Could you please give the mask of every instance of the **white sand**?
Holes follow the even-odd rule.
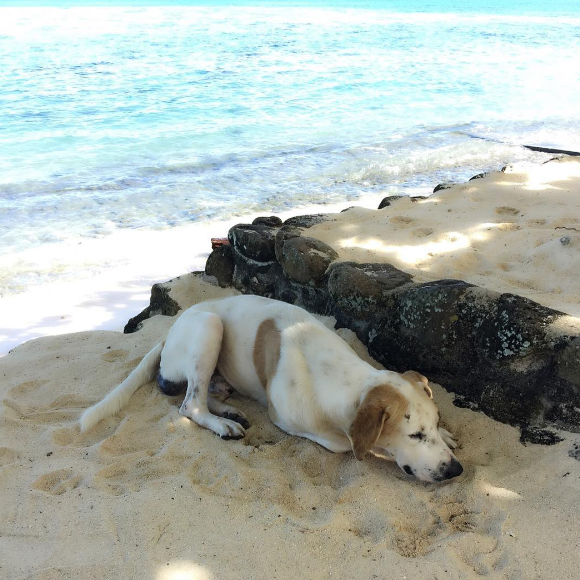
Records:
[[[542,165],[509,167],[505,173],[497,172],[482,178],[438,192],[426,200],[413,202],[409,199],[402,199],[379,211],[356,209],[338,215],[335,222],[320,224],[310,229],[308,235],[321,239],[336,249],[341,259],[362,262],[387,262],[414,275],[417,282],[447,278],[460,279],[493,290],[518,294],[580,318],[580,160],[574,157]]]
[[[577,505],[580,494],[580,463],[567,456],[576,435],[553,447],[521,446],[515,429],[468,410],[452,407],[452,396],[436,385],[434,391],[445,425],[457,435],[463,446],[457,453],[466,470],[460,478],[444,484],[424,484],[407,478],[395,465],[374,459],[359,462],[350,454],[335,455],[306,440],[286,435],[275,427],[256,403],[241,399],[234,402],[247,413],[252,423],[245,440],[225,442],[178,415],[179,399],[162,396],[152,383],[141,388],[121,414],[106,420],[89,433],[81,435],[76,422],[81,412],[123,379],[174,320],[159,315],[146,322],[142,330],[132,335],[101,331],[46,338],[28,342],[0,360],[0,580],[121,579],[158,580],[321,579],[460,580],[483,577],[516,580],[577,579],[580,566]],[[174,290],[184,304],[230,293],[184,276]],[[366,358],[365,349],[348,330],[340,333]]]
[[[60,244],[49,245],[0,258],[0,271],[18,271],[35,279],[45,275],[47,282],[34,286],[25,292],[0,298],[0,357],[22,342],[38,337],[90,330],[121,330],[129,318],[148,306],[151,287],[155,282],[164,282],[190,271],[202,271],[211,249],[210,238],[215,237],[227,237],[228,230],[237,223],[249,223],[261,213],[239,216],[226,221],[203,222],[159,231],[127,230],[99,239],[80,239]],[[377,208],[383,195],[373,195],[351,202],[308,206],[277,214],[283,220],[298,214],[336,212],[353,205]],[[67,279],[59,282],[50,282],[53,272],[60,272]]]

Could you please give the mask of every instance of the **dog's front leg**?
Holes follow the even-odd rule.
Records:
[[[450,449],[455,449],[459,446],[454,435],[445,429],[439,426],[438,430],[441,437]]]

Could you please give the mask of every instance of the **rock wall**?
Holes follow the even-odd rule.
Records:
[[[262,295],[302,306],[312,312],[337,317],[337,327],[351,328],[368,347],[371,354],[387,368],[399,371],[417,370],[457,394],[456,404],[479,408],[495,419],[522,427],[523,439],[545,441],[547,434],[538,432],[537,428],[550,424],[571,430],[580,430],[580,320],[542,306],[528,299],[510,294],[500,294],[457,280],[440,280],[428,283],[415,283],[410,275],[389,265],[336,262],[337,254],[332,248],[308,235],[308,227],[323,220],[333,220],[332,214],[293,218],[283,223],[278,218],[259,218],[252,224],[240,224],[231,229],[228,237],[230,244],[214,250],[207,261],[206,274],[216,277],[221,286],[233,286],[242,292]]]

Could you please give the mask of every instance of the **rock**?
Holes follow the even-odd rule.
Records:
[[[562,350],[558,354],[556,358],[557,364],[557,373],[559,377],[571,383],[580,390],[580,336],[575,338]]]
[[[453,183],[440,183],[442,184],[438,184],[433,190],[433,193],[435,193],[441,190],[443,190],[451,188],[456,184]]]
[[[229,230],[228,237],[231,245],[239,252],[245,256],[258,262],[272,262],[276,260],[275,247],[276,229],[265,225],[256,225],[240,224],[233,227]]]
[[[541,445],[553,445],[562,441],[564,439],[553,432],[548,430],[529,427],[526,426],[521,428],[520,442],[525,445],[529,443]]]
[[[399,195],[394,195],[392,196],[388,196],[384,198],[383,199],[380,203],[378,207],[379,210],[392,205],[392,203],[407,196]]]
[[[379,307],[386,301],[390,291],[400,286],[408,283],[412,280],[412,276],[388,264],[360,264],[353,262],[343,262],[334,264],[329,268],[328,291],[336,307],[342,311],[354,316],[375,316]]]
[[[238,251],[234,251],[234,269],[232,277],[232,285],[237,289],[245,293],[251,293],[269,297],[273,297],[275,291],[276,279],[282,275],[282,268],[276,261],[264,262],[259,262],[245,256]]]
[[[294,280],[304,284],[316,285],[324,276],[331,262],[338,258],[338,254],[328,245],[316,239],[307,237],[291,237],[283,241],[279,255],[279,261],[285,273]]]
[[[405,198],[410,199],[413,203],[421,200],[428,199],[428,196],[413,196],[397,195],[392,196],[388,196],[384,198],[380,203],[378,207],[379,210],[389,206],[394,202],[400,199]],[[439,187],[441,186],[436,186]]]
[[[130,319],[125,326],[123,332],[127,334],[135,332],[140,329],[142,322],[152,316],[159,314],[169,316],[173,316],[177,314],[181,308],[177,302],[168,295],[171,288],[171,281],[157,284],[152,285],[150,302],[149,306],[136,316]]]
[[[263,225],[271,227],[280,227],[283,223],[280,217],[274,216],[261,216],[253,219],[252,225]]]
[[[286,225],[302,228],[308,228],[321,223],[325,221],[332,220],[333,218],[332,214],[311,214],[313,215],[296,216],[288,219],[283,223]]]
[[[543,306],[523,297],[506,293],[499,296],[495,293],[478,290],[478,295],[486,292],[487,304],[473,301],[469,306],[475,316],[480,318],[481,322],[474,321],[478,329],[477,343],[479,348],[486,358],[490,360],[504,360],[523,359],[534,352],[538,353],[543,350],[552,351],[554,346],[549,344],[550,340],[546,335],[546,327],[562,314]]]
[[[283,256],[282,249],[286,241],[291,239],[300,237],[302,233],[300,229],[294,226],[285,225],[277,231],[275,239],[275,255],[278,262],[280,262],[283,260]]]
[[[234,269],[234,258],[233,254],[234,250],[231,245],[225,245],[215,249],[208,258],[205,268],[205,273],[209,276],[213,276],[217,279],[218,283],[221,287],[231,286]]]
[[[472,331],[462,319],[462,314],[459,308],[459,301],[472,285],[456,280],[441,280],[434,282],[401,286],[395,290],[390,308],[375,315],[381,318],[373,327],[373,335],[369,341],[369,352],[380,359],[390,360],[389,364],[405,370],[416,367],[420,372],[437,373],[437,377],[446,378],[447,371],[456,372],[458,366],[469,367],[472,362],[472,355],[468,338],[463,335]]]
[[[483,178],[488,175],[488,172],[484,172],[484,173],[477,174],[473,176],[468,180],[470,181],[475,180]]]

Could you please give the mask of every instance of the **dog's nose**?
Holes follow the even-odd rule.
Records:
[[[462,474],[463,468],[461,464],[454,458],[453,458],[448,466],[445,470],[443,474],[443,479],[450,479],[458,476]]]

